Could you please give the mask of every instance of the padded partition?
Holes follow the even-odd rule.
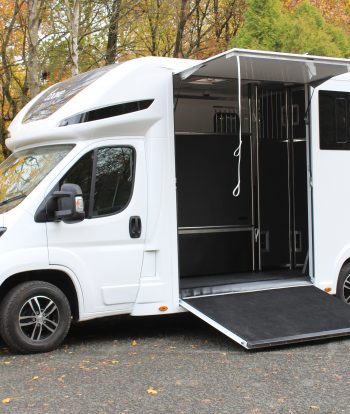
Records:
[[[179,234],[179,243],[180,273],[181,277],[187,277],[203,275],[219,275],[252,270],[252,235],[251,231],[242,231],[238,232],[214,233],[186,234]]]
[[[293,148],[294,198],[295,232],[295,242],[296,247],[295,258],[296,265],[304,264],[308,249],[308,214],[307,191],[307,168],[306,125],[303,116],[306,110],[305,105],[305,95],[304,90],[297,90],[292,92],[291,99],[292,99],[293,117],[292,128]]]
[[[294,204],[295,212],[296,250],[296,264],[303,264],[305,261],[308,249],[308,215],[307,194],[307,190],[306,161],[306,141],[293,142],[294,170],[294,191],[295,197]]]
[[[263,269],[267,269],[280,268],[289,265],[290,261],[289,218],[288,155],[288,143],[269,140],[260,142],[259,164],[260,184],[260,212],[261,234],[261,260]]]
[[[177,134],[176,139],[176,164],[178,208],[178,227],[221,226],[233,225],[242,226],[251,225],[252,220],[251,205],[251,158],[250,135],[243,136],[241,168],[241,194],[236,199],[232,194],[238,179],[238,157],[234,157],[234,152],[238,145],[239,141],[238,135],[204,134],[187,134],[183,135]]]

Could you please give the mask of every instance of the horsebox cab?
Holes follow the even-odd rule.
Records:
[[[72,320],[80,321],[120,314],[139,316],[189,311],[248,349],[350,334],[350,221],[350,60],[301,55],[233,49],[204,61],[151,57],[137,59],[87,72],[50,87],[31,101],[12,122],[6,144],[13,154],[0,165],[0,333],[9,347],[18,352],[40,352],[52,350],[64,340]]]

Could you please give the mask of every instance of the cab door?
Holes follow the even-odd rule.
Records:
[[[128,139],[128,142],[116,141],[86,151],[80,158],[59,180],[58,187],[65,183],[78,184],[82,188],[86,215],[85,220],[79,223],[52,222],[47,224],[49,259],[50,264],[65,267],[74,273],[83,291],[85,312],[89,313],[104,312],[126,312],[131,310],[138,292],[144,248],[147,205],[147,189],[144,146],[142,139]]]

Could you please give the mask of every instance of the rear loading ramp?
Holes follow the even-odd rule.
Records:
[[[180,305],[247,349],[261,348],[326,338],[350,335],[350,307],[336,298],[324,292],[313,286],[300,286],[294,287],[228,294],[180,299]]]

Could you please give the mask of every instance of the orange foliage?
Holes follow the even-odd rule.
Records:
[[[309,0],[310,4],[318,8],[321,12],[324,18],[330,23],[337,25],[350,32],[350,4],[349,0]],[[291,10],[297,6],[301,3],[305,2],[305,0],[283,0],[284,5],[287,9]]]

